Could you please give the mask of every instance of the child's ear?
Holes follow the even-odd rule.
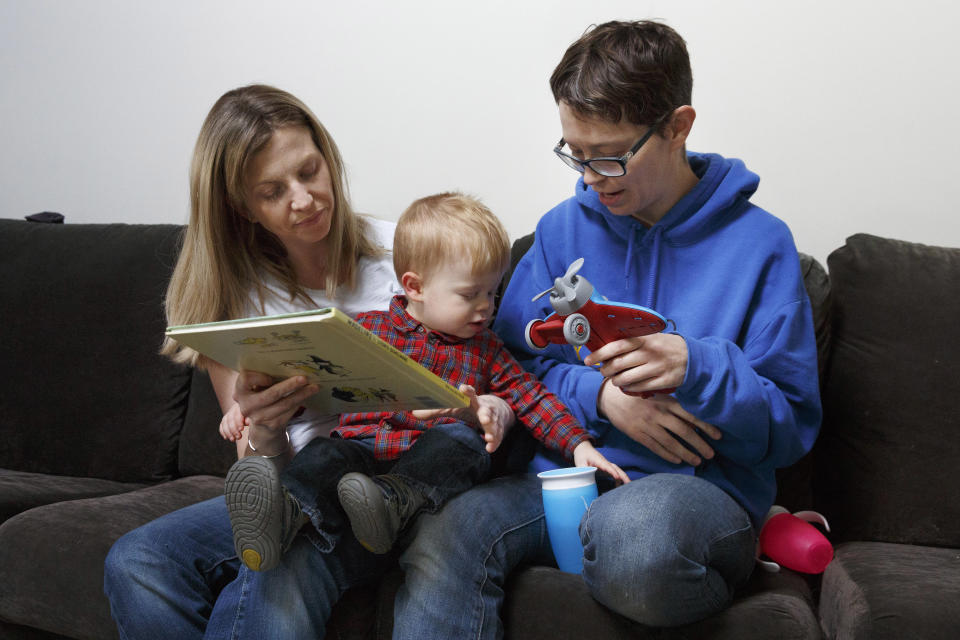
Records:
[[[408,299],[420,302],[422,299],[423,279],[417,272],[407,271],[400,277],[400,283]]]

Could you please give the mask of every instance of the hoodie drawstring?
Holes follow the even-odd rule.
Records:
[[[661,241],[664,230],[662,226],[656,225],[651,230],[653,234],[651,253],[651,262],[649,272],[648,291],[647,300],[645,306],[650,309],[655,309],[657,298],[656,294],[659,274],[660,250]]]
[[[643,305],[651,309],[655,309],[657,286],[658,281],[661,244],[662,236],[665,231],[664,227],[656,225],[648,230],[652,237],[651,244],[650,263],[648,274],[647,298]],[[626,290],[630,290],[631,286],[630,280],[633,269],[633,260],[637,233],[642,229],[635,225],[630,228],[627,240],[627,248],[623,274]]]

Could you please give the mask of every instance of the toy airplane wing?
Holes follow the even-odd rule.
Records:
[[[603,333],[604,342],[610,342],[620,339],[647,335],[663,331],[667,326],[667,320],[657,312],[647,308],[630,304],[605,301],[597,302],[597,313],[602,317],[594,324],[597,331]]]

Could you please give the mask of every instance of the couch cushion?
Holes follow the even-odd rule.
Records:
[[[18,625],[14,625],[0,620],[0,637],[4,640],[73,640],[67,636],[52,633],[29,627]]]
[[[223,478],[209,476],[193,476],[118,495],[53,504],[29,510],[7,520],[0,528],[0,563],[4,577],[0,582],[0,619],[76,638],[96,640],[117,637],[116,628],[110,614],[108,601],[103,593],[104,560],[114,541],[126,532],[170,511],[222,494]]]
[[[0,399],[0,467],[24,471],[135,482],[171,477],[176,471],[177,438],[185,409],[191,373],[157,354],[166,324],[161,302],[178,250],[179,227],[172,225],[77,224],[55,225],[0,219],[0,300],[4,334],[0,344],[0,378],[5,384]]]
[[[118,494],[145,487],[144,483],[125,483],[95,478],[81,478],[24,472],[0,469],[0,524],[18,513],[40,506],[57,502]]]
[[[610,611],[593,599],[581,577],[544,566],[530,566],[516,570],[506,584],[506,597],[502,615],[506,637],[527,640],[554,640],[558,638],[602,638],[606,640],[680,640],[692,638],[710,638],[714,640],[777,639],[816,640],[822,637],[820,627],[815,615],[811,590],[803,577],[790,571],[773,574],[758,571],[737,595],[730,607],[716,615],[694,624],[668,629],[646,627]],[[352,607],[361,607],[354,613],[346,611],[340,602],[333,612],[341,617],[338,626],[327,629],[359,631],[383,640],[392,636],[394,596],[403,579],[400,570],[393,570],[386,575],[379,588],[376,624],[364,618],[369,611],[361,606],[374,598],[370,593],[356,593],[360,597],[351,603]]]
[[[960,460],[960,297],[955,295],[960,276],[960,249],[940,248],[860,234],[852,237],[828,258],[833,300],[832,346],[823,399],[825,419],[816,451],[815,497],[817,508],[831,521],[834,541],[863,540],[960,547],[960,475],[954,472]]]
[[[696,638],[730,639],[757,638],[820,639],[820,628],[813,610],[813,600],[807,583],[799,575],[786,571],[779,574],[756,573],[727,610],[697,623],[673,629],[654,629],[640,625],[608,610],[593,599],[580,576],[545,567],[530,567],[514,574],[508,584],[504,620],[508,636],[527,640],[565,638],[599,638],[641,640],[647,638],[667,639]]]
[[[821,638],[821,630],[814,611],[814,602],[810,587],[804,577],[790,571],[773,574],[757,571],[737,595],[730,607],[716,615],[691,625],[670,629],[657,629],[643,626],[613,612],[596,602],[590,595],[581,577],[544,566],[529,566],[513,572],[506,586],[506,598],[502,615],[506,637],[527,640],[554,640],[558,638],[602,638],[606,640],[680,640],[696,638],[709,638],[716,640],[766,639],[771,638],[814,640]],[[395,595],[403,580],[402,572],[396,568],[385,575],[376,595],[369,589],[353,589],[335,606],[328,632],[336,637],[372,637],[385,640],[392,636]],[[371,619],[370,604],[376,601],[376,619]]]
[[[820,615],[824,630],[829,637],[870,640],[913,638],[952,640],[960,635],[960,550],[884,543],[854,542],[838,546],[833,560],[824,573],[820,601]]]

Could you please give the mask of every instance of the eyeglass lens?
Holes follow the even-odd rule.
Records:
[[[583,173],[587,164],[595,172],[602,175],[610,177],[618,177],[625,173],[624,168],[620,163],[615,160],[597,159],[584,162],[564,153],[558,153],[559,156],[568,166],[577,171]]]

